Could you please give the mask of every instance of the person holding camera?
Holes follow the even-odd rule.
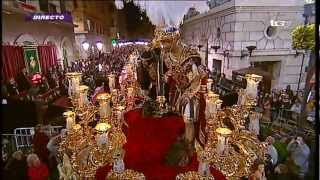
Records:
[[[287,149],[291,157],[296,165],[300,167],[299,174],[299,176],[303,179],[305,174],[308,172],[309,164],[310,149],[306,143],[304,141],[302,137],[296,137],[288,144]]]

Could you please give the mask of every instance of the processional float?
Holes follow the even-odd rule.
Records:
[[[237,105],[223,109],[221,109],[222,102],[217,94],[212,91],[212,80],[208,79],[206,85],[201,85],[201,77],[203,77],[200,70],[200,66],[191,61],[200,58],[199,54],[183,44],[180,40],[179,33],[173,32],[166,32],[160,29],[156,29],[155,38],[153,41],[153,46],[162,48],[162,58],[169,70],[169,72],[177,82],[177,92],[179,92],[178,98],[173,103],[169,102],[187,121],[191,119],[195,120],[197,112],[192,112],[190,117],[190,101],[194,106],[198,100],[197,95],[198,92],[206,92],[205,96],[206,110],[205,108],[206,128],[206,135],[207,139],[204,147],[198,149],[198,153],[199,167],[198,171],[192,171],[179,174],[175,179],[198,179],[205,178],[209,179],[213,178],[209,171],[209,167],[212,166],[220,171],[229,179],[238,179],[249,175],[251,167],[256,159],[264,159],[265,149],[264,144],[259,141],[257,137],[257,123],[262,114],[251,111],[256,104],[258,83],[262,80],[261,76],[252,74],[246,76],[247,82],[247,88],[239,91],[239,100]],[[250,122],[249,129],[245,129],[245,121],[249,116]]]

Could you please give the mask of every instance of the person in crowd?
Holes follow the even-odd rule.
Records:
[[[268,136],[265,141],[266,141],[267,149],[267,150],[266,154],[270,155],[272,161],[271,161],[273,166],[275,166],[277,164],[278,160],[278,154],[276,149],[273,145],[273,144],[275,141],[273,137],[272,136]]]
[[[30,180],[48,180],[49,174],[49,170],[46,164],[42,162],[41,161],[37,155],[38,154],[29,154],[27,158],[28,170],[28,176]]]
[[[47,145],[49,141],[49,137],[45,134],[43,130],[43,126],[39,124],[35,128],[35,133],[32,141],[34,153],[38,155],[42,162],[49,164],[48,158],[49,156],[49,152],[47,148]]]
[[[60,158],[58,156],[58,148],[59,144],[62,140],[62,138],[66,136],[67,131],[66,129],[62,129],[60,133],[50,138],[50,139],[47,145],[47,148],[49,151],[50,152],[49,159],[51,163],[50,162],[50,167],[52,167],[56,165],[61,162]]]
[[[58,78],[56,73],[54,69],[54,72],[52,69],[51,72],[49,71],[47,80],[48,82],[49,88],[52,89],[56,88],[59,84],[58,83]]]
[[[263,101],[264,117],[268,119],[268,121],[271,117],[271,100],[269,95],[267,92],[267,95],[266,93]]]
[[[221,107],[222,108],[227,106],[231,106],[237,104],[238,100],[238,94],[237,90],[238,91],[237,87],[233,86],[232,89],[233,90],[229,93],[221,97],[222,102],[223,100]]]
[[[13,180],[21,180],[28,179],[27,176],[27,164],[26,159],[23,152],[19,150],[13,153],[11,159],[9,159],[9,160],[5,166],[4,171],[3,177],[4,179]]]
[[[290,155],[290,156],[296,165],[300,167],[299,176],[303,179],[305,175],[308,171],[309,167],[309,163],[310,149],[306,143],[304,141],[302,137],[297,137],[293,139],[292,139],[290,143],[287,145],[287,149]]]
[[[287,85],[285,92],[289,97],[290,101],[293,102],[294,100],[294,94],[292,90],[291,91],[291,86],[289,85]]]
[[[7,98],[9,96],[9,92],[8,91],[7,85],[3,79],[1,81],[1,98]]]
[[[292,158],[288,158],[287,161],[278,165],[277,166],[274,170],[274,174],[268,179],[277,180],[301,180],[298,175],[297,172],[299,168],[299,167],[295,165],[294,160],[293,162]]]
[[[42,94],[48,92],[48,91],[50,88],[50,86],[48,82],[46,77],[44,76],[42,76],[42,79],[40,85],[40,89],[39,93]]]
[[[95,104],[96,104],[96,98],[98,94],[105,92],[105,83],[101,81],[99,82],[97,82],[97,87],[94,92],[92,96],[92,103]]]
[[[274,91],[272,92],[271,105],[271,110],[272,114],[271,119],[272,122],[276,120],[278,116],[279,111],[281,104],[280,106],[279,95]]]
[[[29,77],[28,76],[27,70],[25,68],[17,75],[16,79],[18,86],[18,88],[20,92],[25,91],[27,91],[31,86],[31,82]]]
[[[11,96],[16,96],[20,94],[19,89],[18,91],[18,86],[15,80],[13,79],[15,78],[11,78],[9,81],[9,83],[7,87],[7,89],[10,97]]]
[[[290,110],[291,106],[291,100],[289,94],[286,93],[286,91],[282,91],[280,95],[279,100],[281,105],[280,108],[282,112],[282,116],[287,119],[289,119],[291,114]]]
[[[292,111],[292,116],[293,120],[298,120],[300,113],[301,115],[302,108],[302,104],[301,104],[299,99],[296,99],[294,104],[292,106],[290,110]]]

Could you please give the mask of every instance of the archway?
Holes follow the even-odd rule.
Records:
[[[62,41],[61,42],[61,49],[62,55],[63,67],[66,68],[69,66],[72,60],[73,48],[72,43],[68,37],[63,37]]]
[[[34,37],[31,35],[27,33],[24,33],[20,35],[15,39],[14,44],[17,45],[31,45],[38,44]]]

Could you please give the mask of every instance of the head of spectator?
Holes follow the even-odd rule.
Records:
[[[41,162],[39,158],[36,154],[29,154],[27,157],[27,161],[28,167],[37,167],[41,165]]]
[[[28,173],[29,179],[34,180],[43,180],[48,179],[49,175],[49,171],[47,166],[45,165],[47,164],[42,163],[37,155],[32,153],[33,154],[29,154],[27,158],[28,169]]]
[[[272,136],[268,136],[265,141],[267,141],[265,142],[269,145],[272,145],[275,141],[275,140]]]
[[[289,85],[286,86],[286,91],[289,92],[287,91],[291,91],[291,86]]]
[[[17,160],[23,160],[24,158],[24,153],[20,150],[17,151],[12,154],[12,157]]]
[[[43,125],[41,124],[37,124],[35,127],[35,132],[43,132]]]

